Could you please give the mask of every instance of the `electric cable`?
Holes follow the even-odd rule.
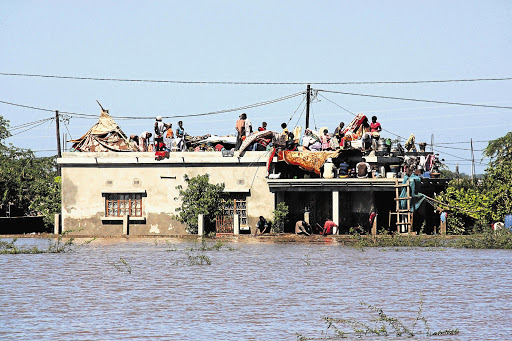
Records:
[[[456,102],[440,101],[434,100],[418,99],[398,97],[387,96],[375,95],[355,93],[338,91],[326,90],[318,89],[318,91],[348,95],[354,96],[358,96],[376,98],[390,99],[408,101],[424,102],[433,103],[445,104],[465,106],[484,107],[489,108],[512,109],[512,107],[477,104],[466,103]]]
[[[38,74],[10,73],[0,72],[1,76],[34,77],[32,78],[53,78],[58,79],[81,80],[104,81],[129,82],[144,83],[160,83],[183,84],[214,84],[237,85],[305,85],[309,84],[318,85],[353,85],[376,84],[410,84],[433,83],[471,82],[490,81],[505,81],[512,80],[512,77],[479,78],[467,79],[426,80],[406,81],[358,81],[336,82],[259,82],[237,81],[195,81],[173,80],[132,79],[124,78],[91,77],[75,76],[65,76]]]
[[[229,109],[227,109],[211,112],[195,114],[183,115],[166,116],[160,115],[164,118],[181,118],[203,116],[214,115],[258,107],[275,103],[290,99],[304,94],[306,92],[302,91],[274,99],[256,103],[240,107]],[[42,111],[54,112],[57,110],[53,110],[42,108],[24,105],[0,100],[0,103]],[[156,117],[154,115],[148,116],[120,116],[110,115],[110,117],[118,119],[153,119]],[[72,116],[85,117],[98,117],[98,115],[84,114],[72,112],[63,111],[59,111],[60,114],[67,114]]]
[[[24,130],[18,132],[14,134],[11,134],[11,137],[14,136],[18,135],[25,132],[35,128],[43,124],[48,121],[50,121],[54,118],[50,119],[48,119],[44,121],[39,123],[39,124],[34,125]]]

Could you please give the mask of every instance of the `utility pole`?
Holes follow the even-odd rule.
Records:
[[[306,120],[305,129],[308,129],[309,127],[309,122],[310,104],[310,100],[311,88],[309,84],[307,85],[306,102]]]
[[[434,134],[431,134],[431,153],[434,154]]]
[[[56,129],[57,147],[57,154],[58,158],[61,158],[61,154],[60,135],[59,116],[59,112],[58,109],[55,113]],[[61,174],[61,173],[59,165],[57,165],[57,170],[59,177]]]
[[[471,167],[471,180],[473,183],[475,175],[475,169],[474,152],[473,148],[472,137],[470,141],[471,147],[471,156],[472,160]]]

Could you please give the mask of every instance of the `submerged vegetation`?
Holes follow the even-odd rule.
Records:
[[[80,245],[74,244],[74,238],[71,237],[66,240],[65,239],[69,233],[74,232],[70,230],[63,233],[55,240],[52,238],[48,238],[48,247],[45,249],[41,249],[35,246],[29,248],[25,247],[20,247],[16,244],[17,242],[17,238],[15,238],[10,242],[0,240],[0,254],[31,254],[54,253],[66,253],[75,251],[77,247],[86,244],[90,243],[93,239],[87,241]]]
[[[436,331],[432,331],[428,321],[423,315],[423,300],[420,299],[418,311],[410,327],[400,319],[395,317],[392,317],[385,313],[383,309],[372,305],[361,302],[362,306],[366,307],[369,311],[368,319],[363,321],[351,319],[323,316],[322,319],[326,325],[326,329],[323,333],[326,338],[332,339],[352,337],[373,339],[376,337],[382,338],[386,337],[392,339],[405,337],[410,338],[416,336],[446,336],[459,334],[459,329],[447,329]],[[297,339],[301,341],[313,339],[300,334],[296,333]]]
[[[462,248],[487,249],[512,249],[512,231],[504,229],[500,229],[495,231],[491,228],[486,228],[484,232],[448,238],[443,236],[405,235],[379,235],[375,237],[369,236],[354,235],[346,244],[357,248],[372,247],[416,247],[439,248],[445,247]]]
[[[130,274],[132,273],[132,269],[130,264],[122,257],[120,257],[118,262],[109,263],[114,266],[119,272],[122,272]]]

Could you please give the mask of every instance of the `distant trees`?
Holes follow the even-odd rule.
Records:
[[[8,129],[10,123],[0,115],[0,204],[4,209],[10,205],[14,208],[10,215],[28,216],[29,215],[43,215],[46,226],[53,225],[54,219],[54,214],[60,212],[60,177],[57,176],[56,163],[55,157],[36,157],[32,151],[16,147],[10,144],[6,145],[3,141],[10,136]]]
[[[209,174],[205,174],[190,178],[187,174],[183,177],[187,185],[185,189],[180,185],[175,188],[179,190],[179,198],[175,198],[176,200],[180,199],[182,202],[181,207],[177,208],[178,215],[177,217],[179,221],[187,225],[187,231],[192,234],[198,234],[198,215],[203,213],[205,221],[210,224],[214,222],[217,215],[221,214],[224,207],[226,196],[224,192],[225,183],[217,184],[209,184]]]
[[[451,210],[448,221],[448,231],[455,234],[476,232],[474,227],[487,226],[493,222],[503,221],[505,214],[512,214],[512,131],[504,136],[489,142],[483,153],[483,155],[492,158],[482,180],[455,179],[450,182],[448,188],[437,199],[457,208]]]

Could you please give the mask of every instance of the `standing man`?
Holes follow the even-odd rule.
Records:
[[[378,121],[377,123],[377,118],[376,116],[372,116],[372,123],[370,125],[371,133],[377,132],[378,134],[382,130],[381,125]]]
[[[248,118],[246,114],[245,113],[242,115],[245,115],[245,135],[246,137],[253,133],[252,123]]]
[[[164,134],[167,129],[167,127],[165,123],[163,123],[162,118],[161,116],[157,116],[154,128],[155,136],[154,141],[155,139],[155,147],[156,151],[160,151],[163,150],[163,146],[164,146],[163,142]]]
[[[245,122],[246,114],[244,113],[239,116],[239,118],[236,122],[236,126],[235,126],[237,133],[237,137],[235,146],[235,150],[239,149],[242,143],[243,139],[242,139],[245,135]]]
[[[339,126],[336,127],[334,133],[334,137],[337,139],[339,147],[342,148],[344,147],[344,143],[342,143],[342,141],[345,135],[342,131],[343,131],[344,126],[344,122],[340,122]]]

